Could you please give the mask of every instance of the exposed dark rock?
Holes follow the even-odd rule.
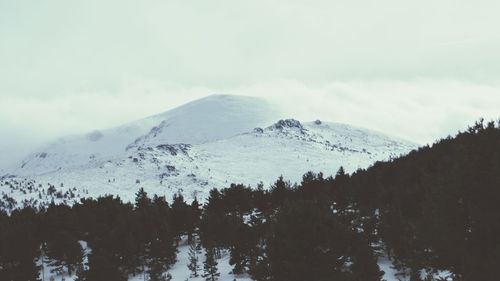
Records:
[[[307,130],[303,126],[300,122],[300,121],[293,119],[283,119],[285,120],[280,120],[274,124],[267,128],[267,129],[272,130],[282,131],[289,130],[298,130],[301,134],[305,134]]]
[[[174,145],[168,144],[160,144],[162,145],[158,145],[156,148],[160,150],[166,151],[172,155],[173,156],[175,156],[179,154],[179,153],[186,154],[191,146],[192,145],[186,144],[172,144]]]
[[[287,119],[283,120],[280,120],[271,127],[274,127],[276,129],[293,128],[296,128],[303,129],[303,127],[301,123],[297,120],[293,119]]]

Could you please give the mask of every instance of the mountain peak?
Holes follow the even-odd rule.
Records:
[[[265,100],[261,98],[248,96],[238,95],[218,94],[215,94],[191,101],[170,110],[154,116],[152,117],[170,117],[177,114],[185,114],[186,112],[195,111],[201,113],[208,114],[212,113],[215,114],[224,112],[218,112],[218,110],[226,110],[230,108],[247,108],[250,110],[254,107],[261,109],[261,114],[267,111],[273,111],[271,105]]]
[[[135,145],[149,146],[155,146],[159,144],[176,143],[184,143],[195,144],[222,139],[246,132],[256,127],[265,125],[276,119],[279,114],[268,102],[260,98],[244,96],[228,95],[213,95],[193,101],[156,116],[160,121],[149,133],[140,137],[135,141]]]

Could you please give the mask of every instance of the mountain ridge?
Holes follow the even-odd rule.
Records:
[[[16,182],[31,182],[41,194],[51,186],[56,186],[63,192],[70,190],[81,197],[94,197],[105,194],[114,194],[131,201],[136,190],[142,186],[152,194],[166,195],[169,199],[176,193],[183,193],[188,200],[196,197],[204,199],[212,187],[221,188],[232,182],[255,186],[261,181],[268,186],[281,175],[285,175],[293,182],[299,182],[303,173],[310,171],[335,172],[341,165],[350,172],[367,167],[377,161],[389,159],[407,153],[418,146],[412,143],[392,138],[377,132],[344,124],[316,120],[304,123],[292,118],[286,119],[275,117],[280,115],[272,106],[261,99],[250,97],[215,95],[198,100],[165,112],[114,128],[99,130],[51,144],[45,149],[34,152],[15,169],[8,171],[9,177]],[[5,194],[23,200],[50,201],[54,199],[40,195],[34,191],[23,193],[0,189]]]

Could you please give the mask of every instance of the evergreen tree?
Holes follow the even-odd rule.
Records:
[[[75,276],[76,274],[76,278],[75,281],[83,281],[87,280],[85,278],[86,274],[84,265],[82,264],[80,264],[76,269]]]
[[[119,258],[111,254],[107,253],[103,251],[94,250],[90,256],[89,254],[89,270],[85,274],[85,280],[91,281],[96,280],[122,281],[128,280],[126,274],[120,270],[120,263]]]
[[[349,246],[354,235],[348,226],[342,224],[331,212],[329,206],[321,206],[314,202],[306,202],[298,201],[286,205],[279,212],[275,220],[267,251],[269,259],[271,279],[276,280],[299,281],[347,280],[353,277],[353,274],[345,271],[349,258],[352,254]]]
[[[46,254],[50,261],[50,265],[53,267],[52,271],[62,275],[66,271],[68,275],[72,275],[78,266],[82,261],[83,255],[83,251],[76,237],[71,234],[65,233],[60,233],[55,235],[51,240],[47,242],[46,247]]]
[[[174,231],[177,235],[189,234],[189,238],[193,230],[192,222],[191,209],[189,205],[185,201],[183,195],[179,193],[174,194],[171,211],[172,211],[172,224]]]
[[[280,176],[273,186],[271,186],[270,195],[270,201],[272,206],[278,206],[282,204],[287,198],[288,196],[288,192],[290,189],[290,184],[284,180],[283,176]]]
[[[377,263],[377,259],[368,241],[363,238],[360,234],[357,238],[353,243],[352,264],[350,267],[351,270],[355,276],[355,280],[370,281],[380,281],[383,276],[383,271],[381,271]]]
[[[218,264],[215,258],[215,252],[213,248],[207,248],[206,251],[206,255],[205,253],[206,258],[204,262],[204,272],[202,276],[207,281],[217,281],[220,275],[217,268]]]
[[[198,272],[200,268],[199,267],[199,263],[197,245],[196,239],[192,239],[192,240],[189,244],[189,263],[187,266],[188,268],[191,272],[191,277],[195,278],[199,276]]]
[[[142,209],[140,208],[146,208],[151,206],[151,199],[149,198],[148,197],[147,193],[142,186],[136,194],[135,203],[136,208]]]
[[[27,208],[20,210],[15,210],[11,213],[9,221],[0,226],[0,280],[19,281],[31,280],[36,281],[40,280],[39,278],[40,268],[37,264],[40,254],[40,246],[42,243],[39,238],[38,223],[35,210],[31,208]]]

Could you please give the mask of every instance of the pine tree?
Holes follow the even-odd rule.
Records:
[[[191,277],[195,277],[194,278],[199,276],[198,272],[200,268],[199,267],[198,261],[196,239],[192,239],[191,243],[190,241],[189,256],[189,263],[187,266],[188,268],[191,272]]]
[[[270,199],[273,206],[277,206],[282,204],[285,200],[287,197],[288,192],[290,188],[290,183],[284,180],[283,176],[280,176],[273,186],[271,186],[270,195]]]
[[[82,281],[86,280],[85,277],[85,269],[83,264],[79,264],[77,268],[76,269],[76,277],[75,281]]]
[[[94,250],[89,256],[89,270],[85,273],[86,280],[108,280],[125,281],[128,279],[122,271],[122,269],[119,264],[120,259],[114,255],[103,251],[98,251]]]
[[[266,249],[269,260],[272,280],[300,281],[307,280],[311,281],[330,280],[347,280],[354,275],[344,270],[348,264],[351,248],[350,243],[354,234],[350,229],[335,217],[328,205],[318,205],[317,202],[299,201],[286,204],[284,208],[280,210],[273,222],[272,232]]]
[[[66,268],[68,275],[72,275],[73,273],[81,262],[83,257],[83,251],[79,243],[76,238],[66,233],[64,234],[55,234],[53,240],[46,244],[47,248],[46,255],[50,259],[51,263],[50,263],[53,268],[51,272],[56,272],[60,274],[64,273]]]
[[[140,188],[138,192],[136,193],[135,204],[136,208],[145,208],[151,206],[151,200],[152,199],[148,198],[147,192],[143,189],[145,188]]]
[[[188,240],[191,244],[191,239],[192,241],[196,230],[199,225],[200,218],[201,216],[201,212],[199,203],[196,197],[195,197],[190,206],[188,220]]]
[[[187,234],[190,230],[189,224],[190,208],[186,203],[182,194],[176,193],[173,197],[173,201],[171,206],[171,210],[173,219],[172,224],[174,231],[177,235]]]
[[[218,264],[215,258],[215,252],[213,248],[207,248],[206,251],[206,259],[204,263],[204,274],[201,276],[207,281],[217,281],[220,275],[217,268]]]
[[[37,239],[40,237],[34,223],[36,221],[35,216],[35,210],[29,208],[21,210],[14,210],[10,219],[11,223],[4,225],[0,225],[0,280],[24,281],[22,280],[38,281],[41,268],[36,264],[40,256],[40,246],[43,242]]]

